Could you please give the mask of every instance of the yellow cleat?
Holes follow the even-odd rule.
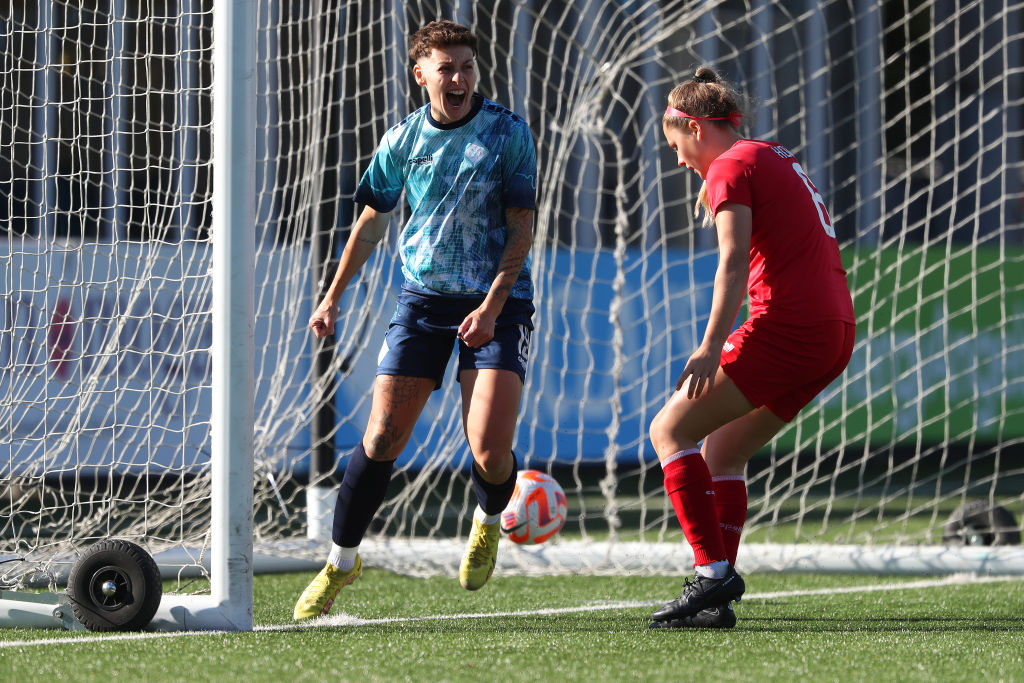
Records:
[[[493,572],[495,566],[499,540],[499,523],[486,525],[474,518],[473,525],[464,555],[460,564],[459,579],[461,586],[468,590],[476,590],[484,586]]]
[[[328,562],[307,587],[300,596],[294,608],[293,620],[301,620],[326,615],[329,611],[337,594],[341,588],[350,584],[360,577],[362,570],[362,560],[357,554],[353,568],[344,572]]]

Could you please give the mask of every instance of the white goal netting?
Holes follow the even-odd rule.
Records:
[[[946,520],[962,505],[982,500],[1020,520],[1024,505],[1024,4],[1010,0],[814,0],[697,2],[601,0],[568,3],[543,0],[380,2],[260,0],[258,22],[255,513],[256,551],[321,561],[327,519],[313,518],[315,542],[307,542],[307,503],[335,484],[365,423],[376,356],[400,280],[391,234],[347,292],[333,345],[314,343],[305,325],[309,312],[353,221],[352,192],[382,133],[426,100],[410,80],[404,37],[427,20],[449,17],[474,28],[481,38],[479,91],[523,115],[535,135],[540,175],[534,265],[538,326],[516,442],[521,466],[552,472],[567,492],[570,516],[561,535],[538,551],[508,552],[513,564],[551,571],[658,571],[685,566],[686,544],[661,488],[661,472],[645,433],[704,329],[716,259],[714,237],[690,216],[700,180],[677,165],[662,140],[660,122],[667,92],[702,63],[713,64],[753,98],[744,133],[780,141],[796,153],[830,206],[860,321],[850,368],[750,465],[747,541],[759,545],[928,548],[941,543]],[[14,0],[0,10],[0,584],[6,587],[49,581],[80,549],[103,537],[126,537],[188,566],[203,567],[210,543],[211,245],[212,0]],[[456,549],[469,529],[473,498],[453,376],[425,410],[367,542],[368,561],[413,573],[456,570],[449,555],[416,549],[420,540]]]

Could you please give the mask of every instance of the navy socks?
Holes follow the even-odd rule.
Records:
[[[510,500],[516,483],[518,463],[514,453],[512,453],[513,463],[512,472],[508,480],[499,484],[492,484],[483,479],[478,470],[475,461],[471,468],[471,475],[479,506],[486,515],[497,515],[504,511]]]
[[[332,534],[332,541],[338,546],[350,548],[359,546],[373,518],[384,501],[394,466],[394,461],[380,462],[369,459],[360,443],[353,450],[349,457],[336,502]],[[513,452],[513,471],[504,483],[492,484],[483,479],[474,463],[471,469],[471,476],[479,507],[488,515],[497,515],[503,511],[511,498],[516,482],[517,461]]]
[[[360,442],[350,455],[339,490],[334,515],[332,541],[339,546],[351,548],[359,546],[374,516],[384,501],[394,466],[394,461],[381,462],[372,460],[367,456]]]

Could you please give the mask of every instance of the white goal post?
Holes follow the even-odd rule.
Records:
[[[213,152],[212,233],[209,266],[211,305],[209,363],[209,527],[205,535],[210,557],[202,568],[209,578],[209,594],[174,594],[163,597],[149,625],[157,629],[251,630],[253,626],[253,456],[253,357],[254,311],[253,298],[255,198],[256,0],[227,0],[215,4],[212,27],[217,38],[213,44]],[[0,625],[82,628],[66,598],[48,600],[5,592],[0,599]],[[8,439],[7,504],[21,503],[26,491],[17,491],[13,482],[30,480],[23,473],[37,471],[42,481],[46,473],[19,459],[18,431],[13,428]],[[50,343],[48,363],[60,363],[75,350]],[[66,562],[73,548],[56,546],[44,566],[59,558]],[[53,528],[54,537],[66,541],[74,538],[77,528]],[[10,374],[7,397],[13,397],[15,368],[12,362],[4,370]],[[17,352],[13,328],[4,328],[12,336],[8,352],[12,361]],[[46,570],[47,583],[52,586],[57,576]],[[75,490],[67,504],[80,504]],[[116,502],[101,501],[116,514]],[[86,454],[86,466],[96,466]],[[56,325],[69,323],[70,314]]]
[[[570,516],[560,536],[534,549],[503,542],[498,572],[682,573],[693,560],[661,487],[661,473],[645,432],[704,328],[716,259],[714,236],[690,217],[700,180],[675,164],[662,139],[660,117],[668,91],[702,63],[713,64],[752,97],[744,134],[779,141],[795,153],[829,205],[858,313],[857,339],[851,366],[748,467],[749,509],[740,569],[1024,573],[1019,537],[1024,508],[1024,78],[1024,7],[1012,0],[722,0],[699,3],[676,0],[410,0],[175,0],[16,0],[0,16],[0,463],[0,625],[24,611],[21,589],[62,586],[75,559],[103,538],[124,538],[149,550],[173,584],[154,627],[252,628],[252,570],[311,569],[323,562],[336,484],[368,415],[375,360],[401,278],[393,243],[405,210],[344,297],[335,337],[314,342],[305,325],[355,218],[351,195],[382,133],[426,100],[410,81],[405,36],[428,20],[451,17],[479,34],[479,91],[524,116],[536,139],[540,175],[535,246],[536,328],[515,446],[521,466],[551,472],[566,490]],[[416,575],[455,574],[474,503],[452,370],[428,403],[362,551],[367,564]],[[69,626],[61,598],[34,598],[33,624]]]

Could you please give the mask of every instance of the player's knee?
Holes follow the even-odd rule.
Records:
[[[487,480],[492,481],[503,480],[507,478],[512,469],[513,458],[511,449],[507,447],[501,448],[484,448],[472,449],[474,458],[478,468]]]
[[[737,456],[733,454],[716,451],[710,451],[705,454],[705,459],[707,463],[709,471],[712,477],[741,475],[745,474],[746,459]]]
[[[395,460],[400,454],[405,443],[398,443],[393,436],[387,433],[371,433],[364,439],[365,449],[368,458],[375,461],[386,461]]]
[[[662,413],[658,413],[652,420],[648,430],[648,434],[651,442],[656,452],[661,453],[666,444],[671,433],[671,430],[666,431],[667,427]]]
[[[698,434],[683,421],[667,417],[662,410],[652,421],[648,431],[649,438],[656,452],[663,456],[677,452],[683,448],[688,448],[702,439],[705,435]]]

